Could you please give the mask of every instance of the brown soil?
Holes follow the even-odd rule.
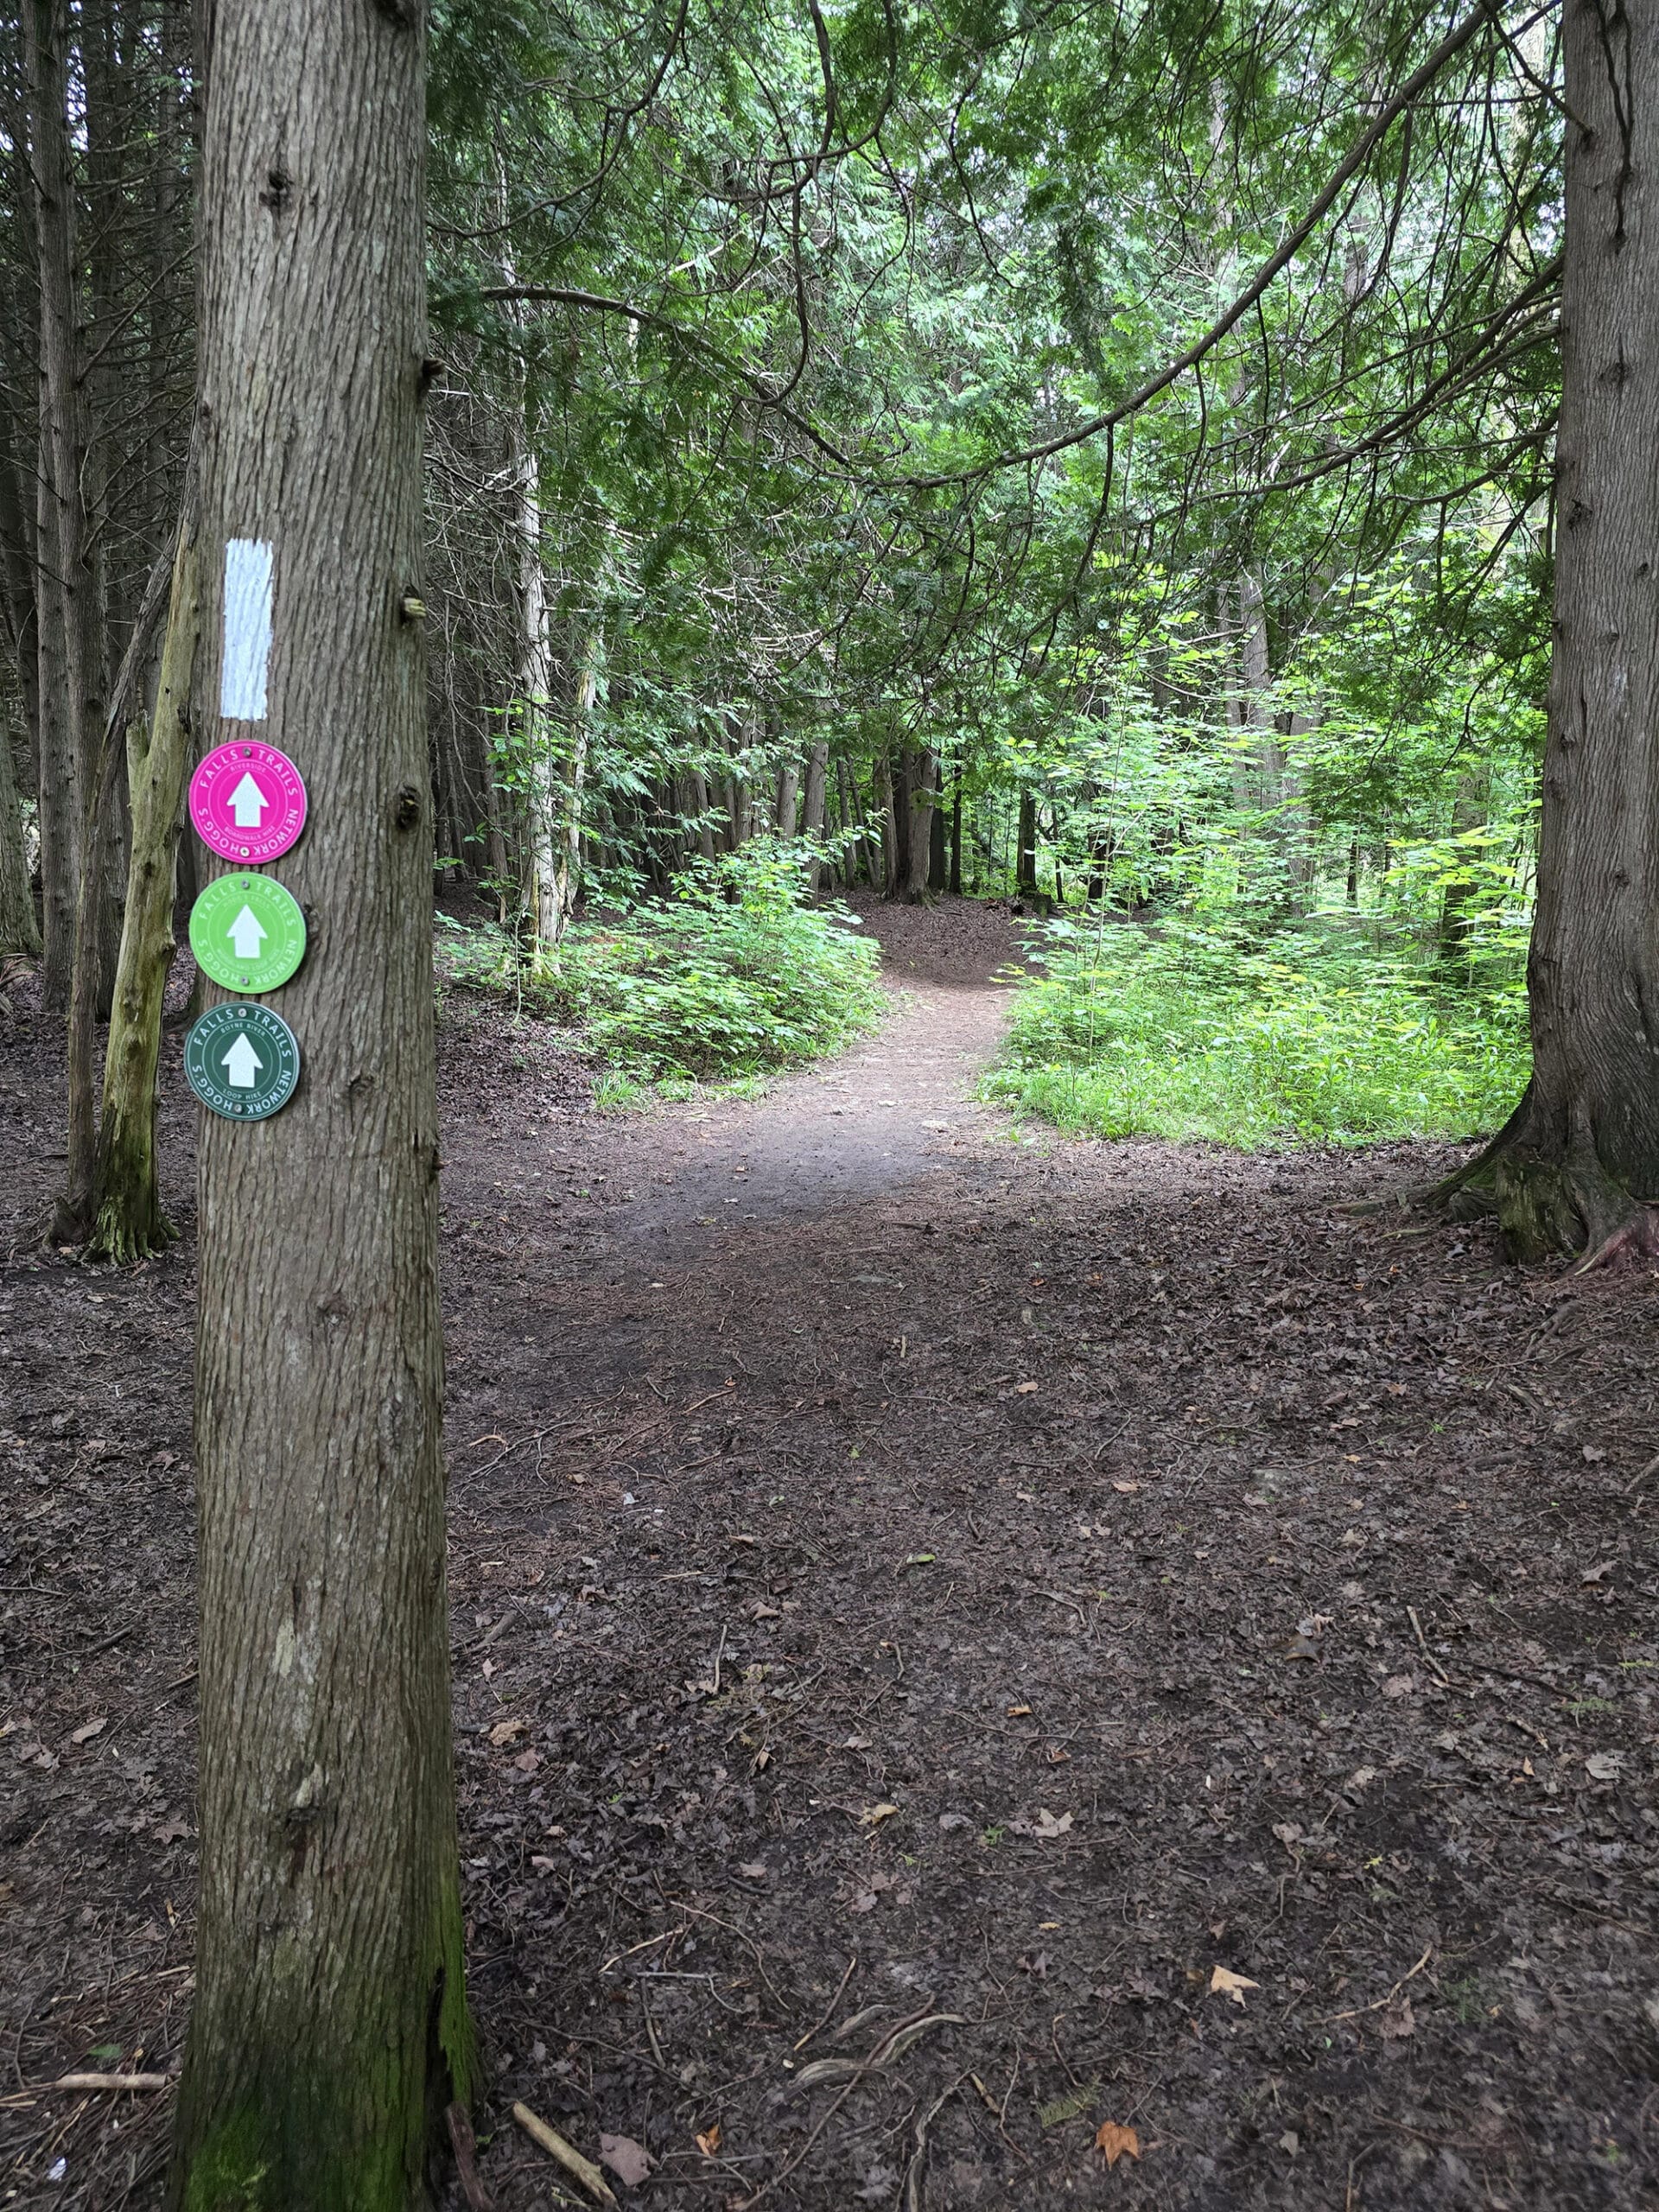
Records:
[[[953,911],[869,916],[888,948],[893,1017],[863,1047],[768,1091],[602,1117],[560,1039],[456,997],[443,1022],[457,1727],[473,1991],[493,2073],[479,2127],[484,2180],[502,2212],[580,2200],[507,2113],[520,2098],[589,2154],[626,2137],[657,2163],[625,2203],[966,2212],[1066,2202],[1206,2208],[1630,2207],[1653,2202],[1659,2139],[1654,1676],[1653,1274],[1570,1278],[1506,1268],[1484,1230],[1409,1235],[1334,1206],[1443,1166],[1443,1148],[1262,1156],[1023,1134],[967,1095],[999,1032],[1013,923]],[[122,1275],[19,1251],[0,1277],[1,1432],[12,1496],[3,1529],[0,2203],[154,2205],[169,2098],[54,2093],[66,2068],[176,2065],[188,2003],[194,1868],[188,1407],[193,1252],[167,1259]],[[61,1113],[52,1035],[18,997],[0,1064],[8,1212],[21,1224],[49,1192]],[[163,1058],[168,1190],[186,1190],[192,1136],[173,1033]],[[1135,2132],[1111,2169],[1095,2140],[1103,2121]]]

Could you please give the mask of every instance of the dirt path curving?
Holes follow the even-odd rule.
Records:
[[[893,1018],[847,1058],[742,1099],[598,1117],[560,1040],[459,1000],[446,1012],[444,1234],[457,1723],[470,1979],[493,2079],[479,2133],[497,2212],[542,2212],[569,2194],[507,2114],[520,2098],[590,2155],[625,2137],[657,2163],[633,2195],[645,2208],[1001,2212],[1033,2205],[1636,2211],[1659,2152],[1652,1994],[1658,1970],[1651,1370],[1659,1282],[1509,1270],[1481,1228],[1404,1238],[1332,1203],[1421,1175],[1446,1155],[1422,1147],[1252,1158],[1199,1147],[1024,1141],[969,1095],[1002,1020],[1006,919],[883,916]],[[121,1277],[21,1255],[0,1275],[9,1491],[1,1557],[8,1948],[0,1978],[12,2080],[0,2094],[0,2191],[20,2206],[155,2206],[167,2101],[62,2104],[37,2085],[86,2063],[176,2064],[186,2010],[194,1873],[188,1406],[193,1252]],[[23,1023],[4,1068],[17,1211],[35,1205],[55,1123],[50,1036]],[[165,1135],[171,1190],[189,1170],[171,1046]],[[1096,2140],[1105,2121],[1135,2135],[1111,2169]]]

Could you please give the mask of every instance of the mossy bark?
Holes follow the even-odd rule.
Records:
[[[433,843],[422,633],[406,603],[420,600],[424,123],[420,10],[345,0],[218,0],[203,152],[200,372],[202,700],[224,703],[223,546],[233,537],[270,545],[275,587],[262,719],[204,718],[203,747],[257,737],[288,753],[307,783],[305,836],[271,867],[307,911],[308,959],[276,1001],[301,1045],[302,1081],[283,1110],[260,1122],[202,1119],[196,1441],[200,1548],[200,1887],[196,1990],[176,2115],[170,2202],[189,2212],[406,2212],[428,2202],[426,2164],[449,2105],[475,2088],[464,1987],[451,1729],[437,1255],[438,1166],[430,924]]]
[[[189,751],[190,696],[200,623],[198,563],[194,518],[188,515],[180,531],[155,713],[130,725],[127,741],[132,829],[128,885],[106,1057],[92,1184],[90,1252],[120,1263],[135,1262],[163,1249],[176,1233],[162,1209],[156,1154],[156,1076],[165,984],[175,947],[172,931],[175,869]]]

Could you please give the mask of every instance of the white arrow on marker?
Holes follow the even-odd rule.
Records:
[[[251,963],[258,959],[261,949],[268,933],[249,906],[245,904],[226,933],[232,941],[235,955],[238,961]]]
[[[261,817],[270,802],[250,772],[245,772],[232,794],[230,802],[235,824],[239,829],[257,830],[261,824]]]
[[[254,1089],[257,1074],[262,1071],[264,1065],[245,1034],[238,1034],[223,1057],[222,1065],[226,1071],[231,1088]]]

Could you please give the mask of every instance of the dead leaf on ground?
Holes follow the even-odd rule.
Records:
[[[1382,1696],[1390,1700],[1399,1700],[1412,1694],[1415,1687],[1414,1677],[1408,1674],[1389,1676],[1382,1682],[1381,1690]]]
[[[1040,1808],[1037,1820],[1033,1825],[1031,1833],[1039,1837],[1049,1840],[1063,1836],[1070,1831],[1072,1826],[1073,1816],[1069,1811],[1057,1817],[1046,1808]]]
[[[1034,1381],[1026,1381],[1019,1383],[1016,1387],[1017,1394],[1025,1395],[1036,1392],[1039,1388],[1039,1384]]]
[[[1112,1484],[1113,1490],[1121,1494],[1133,1494],[1140,1491],[1143,1485],[1137,1480],[1114,1480]]]
[[[1258,1982],[1217,1964],[1213,1968],[1208,1987],[1209,1993],[1222,1993],[1226,1995],[1236,2005],[1243,2008],[1245,2002],[1244,1992],[1259,1988]]]
[[[694,2138],[696,2146],[704,2157],[713,2158],[721,2148],[721,2124],[716,2120],[706,2131],[696,2133]]]
[[[1137,2130],[1108,2120],[1101,2124],[1096,2137],[1096,2146],[1103,2152],[1109,2170],[1115,2166],[1119,2158],[1127,2155],[1139,2160],[1141,2152]]]
[[[1402,1995],[1383,2008],[1379,2024],[1382,2035],[1388,2039],[1403,2039],[1414,2035],[1414,2018],[1410,1999]]]
[[[767,1878],[769,1870],[764,1862],[753,1861],[738,1864],[736,1871],[740,1876],[754,1880],[763,1880]]]
[[[601,2161],[628,2187],[639,2187],[649,2176],[655,2163],[640,2143],[626,2136],[601,2133],[600,2142]]]
[[[1603,1782],[1612,1782],[1618,1779],[1622,1770],[1623,1754],[1616,1751],[1590,1754],[1585,1760],[1586,1771],[1593,1779]]]
[[[1009,1705],[1006,1709],[1006,1717],[1012,1718],[1028,1717],[1032,1715],[1033,1708],[1027,1704]]]
[[[518,1718],[499,1722],[490,1729],[488,1740],[493,1746],[500,1747],[512,1742],[528,1727],[529,1724],[525,1719]]]
[[[84,1744],[102,1732],[108,1726],[107,1716],[100,1716],[84,1724],[71,1733],[70,1741],[76,1745]]]
[[[859,1816],[861,1826],[873,1830],[898,1814],[900,1808],[897,1804],[884,1802],[866,1808]]]

